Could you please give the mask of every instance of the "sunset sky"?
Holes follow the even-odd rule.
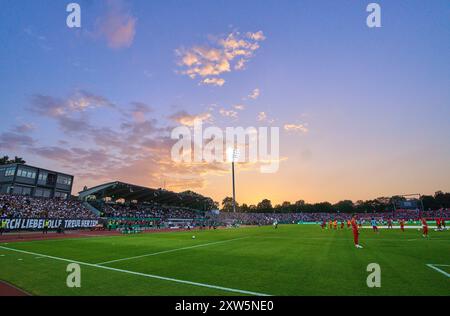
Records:
[[[377,1],[382,7],[382,28],[368,28],[366,6],[372,1],[350,0],[317,1],[287,0],[151,0],[64,1],[60,0],[0,0],[0,155],[22,156],[29,164],[62,171],[76,175],[74,193],[83,187],[116,180],[147,186],[181,191],[189,189],[212,197],[217,201],[231,195],[230,164],[179,164],[171,160],[170,151],[174,141],[170,139],[170,130],[181,125],[190,126],[195,118],[203,118],[206,124],[223,128],[231,126],[275,126],[280,128],[280,168],[276,174],[261,174],[258,165],[237,164],[237,201],[252,204],[268,197],[274,203],[303,199],[309,202],[367,199],[398,194],[416,193],[431,194],[438,190],[450,190],[450,2],[446,0],[420,1]],[[66,26],[66,4],[78,1],[82,11],[82,28],[73,30]]]

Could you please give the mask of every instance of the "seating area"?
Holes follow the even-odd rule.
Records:
[[[171,219],[189,219],[202,218],[204,213],[201,213],[186,209],[173,207],[157,207],[148,205],[130,204],[130,205],[111,203],[103,205],[102,214],[103,217],[114,218],[140,218],[144,219],[149,218],[156,218],[160,219],[164,221]]]
[[[217,218],[216,220],[222,223],[232,223],[236,222],[247,225],[266,225],[271,224],[275,221],[282,223],[315,222],[319,222],[331,220],[344,221],[351,219],[352,214],[348,213],[335,213],[331,212],[319,213],[230,213],[222,212]],[[394,212],[361,213],[357,214],[357,218],[364,223],[368,222],[373,218],[380,222],[385,222],[390,219],[395,221],[401,219],[409,221],[417,220],[422,216],[431,220],[438,218],[450,219],[450,210],[446,209],[442,209],[438,210],[421,212],[418,210],[397,210]]]
[[[84,206],[81,201],[74,199],[48,198],[39,198],[21,195],[0,195],[0,216],[3,218],[41,218],[64,219],[97,219],[98,217],[91,211]]]

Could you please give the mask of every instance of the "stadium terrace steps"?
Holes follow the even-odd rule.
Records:
[[[100,212],[99,210],[89,203],[85,201],[81,204],[86,207],[88,209],[94,214],[99,217],[101,213]]]

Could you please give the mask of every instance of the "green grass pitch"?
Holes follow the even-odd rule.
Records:
[[[360,242],[365,249],[355,249],[351,231],[346,229],[337,231],[321,230],[318,225],[281,225],[277,230],[272,227],[253,227],[204,231],[163,233],[39,241],[19,243],[0,244],[0,278],[35,295],[165,295],[188,296],[265,294],[272,295],[450,295],[450,231],[442,232],[430,231],[430,238],[424,240],[417,229],[408,229],[403,233],[398,230],[381,230],[379,235],[366,228],[361,231]],[[67,288],[67,265],[72,261],[79,263],[81,268],[81,288]],[[369,263],[378,263],[381,268],[381,288],[369,288],[365,282],[369,274],[366,269]],[[426,264],[435,264],[439,271]]]

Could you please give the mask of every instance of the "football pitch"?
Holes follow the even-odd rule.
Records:
[[[398,230],[383,230],[377,234],[368,229],[361,230],[360,242],[364,249],[355,249],[351,230],[323,230],[317,225],[281,225],[277,230],[272,227],[248,227],[199,231],[158,233],[73,239],[60,239],[0,244],[0,278],[34,295],[161,295],[180,296],[283,295],[450,295],[450,231],[440,232],[430,231],[430,237],[425,240],[417,229],[408,229],[403,233]],[[81,268],[81,288],[69,288],[65,282],[69,274],[66,270],[69,263],[77,263]],[[381,269],[381,288],[368,288],[366,281],[369,274],[366,267],[371,263],[377,263]]]

